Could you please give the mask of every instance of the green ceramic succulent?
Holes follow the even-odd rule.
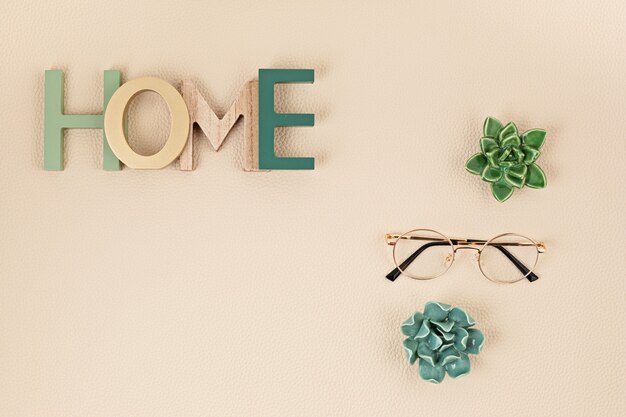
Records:
[[[486,339],[481,331],[473,328],[475,322],[463,309],[438,302],[430,302],[425,304],[424,313],[416,312],[401,325],[401,332],[408,337],[404,340],[403,345],[411,366],[419,359],[419,374],[421,378],[429,382],[438,383],[442,382],[446,372],[454,378],[467,374],[470,370],[470,362],[468,354],[479,354]]]
[[[490,182],[493,196],[500,202],[507,200],[513,193],[514,187],[520,189],[525,186],[538,189],[546,187],[546,178],[544,172],[535,162],[540,154],[540,150],[545,140],[546,131],[542,129],[532,129],[527,131],[520,136],[515,124],[511,122],[504,126],[496,118],[488,117],[485,121],[483,129],[483,136],[480,140],[481,152],[474,155],[468,160],[465,166],[469,172],[481,176],[484,181]]]

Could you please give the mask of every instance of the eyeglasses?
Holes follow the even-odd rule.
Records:
[[[537,264],[540,254],[545,252],[546,248],[544,242],[537,242],[527,237],[512,233],[503,233],[488,240],[457,238],[450,238],[436,231],[429,229],[417,229],[401,234],[390,233],[385,235],[387,244],[393,246],[393,257],[396,268],[386,275],[387,280],[394,281],[402,274],[414,279],[427,280],[441,276],[451,267],[457,251],[463,249],[473,249],[477,251],[476,258],[481,273],[489,280],[498,283],[514,283],[525,278],[532,282],[539,278],[533,271]]]

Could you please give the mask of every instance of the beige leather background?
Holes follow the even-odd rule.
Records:
[[[623,1],[419,1],[125,2],[4,0],[0,4],[1,77],[0,250],[0,416],[237,416],[278,417],[355,416],[625,416],[625,314],[626,6]],[[66,70],[68,112],[97,113],[102,110],[102,70],[121,69],[125,79],[148,75],[162,77],[176,85],[185,77],[194,80],[217,111],[225,112],[243,84],[264,68],[315,68],[316,83],[279,88],[279,110],[316,113],[316,127],[281,129],[278,141],[281,155],[316,156],[316,171],[244,173],[241,125],[217,154],[200,139],[194,172],[180,172],[175,164],[162,171],[105,173],[101,168],[101,131],[68,131],[65,172],[43,171],[43,70],[53,68]],[[383,233],[427,226],[448,234],[484,238],[512,230],[547,242],[548,250],[538,266],[540,281],[501,287],[483,279],[470,253],[462,253],[448,275],[431,282],[383,279],[393,263]],[[421,381],[403,355],[399,324],[429,299],[464,306],[477,320],[488,339],[469,376],[435,385]],[[539,126],[550,132],[540,162],[550,181],[546,190],[523,189],[502,205],[491,197],[487,185],[464,170],[464,162],[477,148],[486,115],[517,122],[521,130]],[[167,110],[160,98],[145,93],[132,104],[131,145],[147,154],[158,150],[167,134]]]

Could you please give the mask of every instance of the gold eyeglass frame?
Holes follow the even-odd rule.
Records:
[[[387,278],[393,281],[401,274],[408,276],[410,278],[420,280],[428,280],[433,279],[445,274],[451,267],[454,262],[457,250],[462,249],[472,249],[477,250],[476,260],[479,268],[483,276],[492,282],[500,284],[511,284],[517,282],[526,278],[533,283],[539,277],[533,272],[538,263],[540,254],[545,253],[546,249],[545,243],[541,241],[536,241],[526,236],[515,233],[502,233],[487,240],[481,239],[455,238],[451,238],[440,232],[432,229],[418,228],[406,232],[402,234],[396,233],[389,233],[385,234],[385,240],[388,245],[393,246],[392,256],[396,268],[387,275]],[[514,236],[526,239],[529,242],[498,242],[497,245],[492,244],[492,246],[534,246],[537,250],[537,256],[532,267],[528,267],[522,264],[528,271],[519,278],[513,281],[508,281],[498,280],[487,275],[481,265],[480,258],[483,251],[490,243],[497,239],[506,236]],[[447,267],[440,273],[436,275],[426,276],[415,276],[407,272],[398,263],[396,257],[396,244],[400,239],[417,240],[424,240],[446,242],[452,247],[452,256]],[[414,232],[430,232],[441,236],[446,239],[442,239],[435,237],[412,236]]]

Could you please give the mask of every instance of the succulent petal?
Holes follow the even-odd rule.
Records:
[[[431,332],[427,339],[427,344],[430,349],[435,350],[439,348],[443,343],[443,340],[438,335],[433,332]]]
[[[423,344],[420,344],[417,350],[417,355],[423,360],[427,361],[430,365],[435,366],[437,359],[437,352],[429,348],[427,345],[422,343]]]
[[[418,333],[415,335],[415,339],[421,339],[425,338],[429,335],[431,330],[429,321],[427,320],[423,320],[422,324],[419,329]]]
[[[496,138],[503,125],[500,121],[492,117],[487,117],[484,123],[483,129],[483,133],[485,137]]]
[[[444,321],[431,321],[431,323],[438,327],[440,329],[444,332],[450,332],[450,331],[456,322],[451,320],[448,320]]]
[[[442,321],[447,317],[450,310],[451,306],[447,304],[436,302],[431,301],[431,302],[426,303],[424,310],[424,315],[431,320],[436,321]]]
[[[419,373],[421,378],[427,381],[435,383],[441,383],[445,376],[445,371],[443,367],[439,365],[432,365],[425,360],[419,360]]]
[[[512,152],[517,163],[522,163],[525,156],[524,152],[518,147],[513,147],[512,150]]]
[[[401,332],[406,336],[413,338],[416,336],[422,324],[424,317],[422,313],[418,312],[414,314],[401,325]]]
[[[495,138],[489,137],[484,137],[480,139],[480,144],[481,150],[483,154],[492,150],[498,148],[498,143]]]
[[[487,166],[483,171],[481,177],[484,181],[491,182],[495,182],[501,178],[502,176],[502,172],[500,168],[498,167]]]
[[[454,340],[455,336],[456,335],[452,332],[443,332],[443,331],[440,333],[442,338],[444,341],[445,342],[450,342]]]
[[[489,165],[493,167],[497,167],[498,165],[498,160],[500,155],[500,151],[499,148],[495,148],[484,155]]]
[[[543,188],[547,185],[547,180],[545,174],[540,167],[533,163],[528,166],[528,171],[526,185],[529,187],[538,189]]]
[[[511,166],[508,171],[510,174],[519,178],[523,178],[526,176],[527,170],[527,166],[522,163],[518,164],[516,164]]]
[[[454,378],[464,375],[470,372],[470,364],[469,357],[465,354],[461,354],[459,359],[449,363],[445,367],[446,370],[451,377]],[[421,360],[420,363],[421,366]]]
[[[492,184],[492,194],[499,202],[503,202],[507,200],[513,193],[513,188],[506,182],[501,179],[500,180]]]
[[[524,158],[523,160],[524,164],[529,165],[536,161],[540,154],[540,151],[532,147],[525,145],[522,146],[522,150],[524,153]]]
[[[461,358],[461,354],[453,347],[450,347],[441,351],[439,354],[438,364],[442,366],[444,366]]]
[[[467,346],[467,343],[469,335],[468,331],[464,328],[460,327],[455,329],[455,335],[454,346],[457,350],[461,352],[466,350]]]
[[[509,147],[505,147],[507,148],[503,148],[499,156],[498,161],[502,162],[503,161],[507,160],[512,151],[513,150]]]
[[[411,365],[413,365],[415,362],[417,358],[417,351],[419,346],[418,342],[412,339],[409,338],[404,340],[403,345],[405,351]]]
[[[546,135],[546,131],[542,129],[531,129],[524,133],[522,136],[523,143],[528,146],[532,147],[538,150],[542,147],[545,141]]]
[[[521,145],[521,140],[517,134],[515,133],[505,137],[501,140],[500,145],[502,148],[510,146],[512,147],[516,147]]]
[[[473,354],[479,354],[484,344],[485,339],[484,335],[480,330],[476,329],[468,329],[467,352]]]
[[[516,126],[513,122],[509,122],[507,125],[502,128],[498,134],[498,139],[501,144],[503,140],[503,139],[513,134],[516,136],[518,135],[517,127]]]
[[[509,171],[505,172],[504,177],[505,180],[508,184],[517,188],[521,188],[524,186],[525,178],[521,178],[517,176],[512,174],[509,169]]]
[[[475,324],[475,320],[470,317],[469,314],[462,309],[458,307],[454,307],[449,314],[449,319],[457,323],[461,327],[469,327]]]
[[[466,163],[465,167],[467,171],[477,175],[481,175],[483,170],[489,163],[486,157],[482,153],[477,153],[470,158]]]

